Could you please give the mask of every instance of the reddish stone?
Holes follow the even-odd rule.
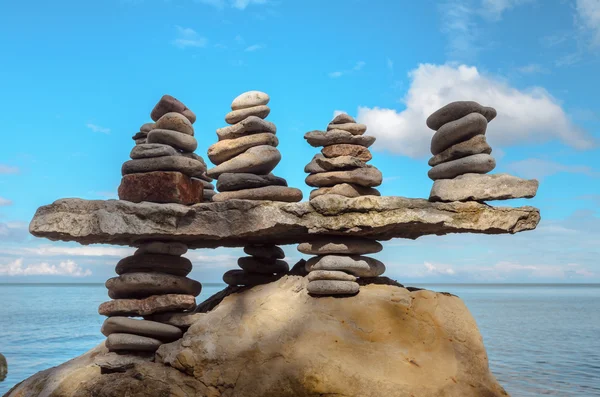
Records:
[[[348,144],[334,144],[336,145],[325,146],[321,151],[324,156],[328,158],[331,158],[343,156],[350,156],[355,157],[362,161],[366,162],[372,159],[372,156],[369,150],[365,147],[360,145]]]
[[[188,205],[202,202],[203,192],[203,184],[198,180],[194,180],[179,172],[156,171],[154,172],[129,174],[124,176],[118,189],[118,194],[120,199],[137,203],[144,201],[158,203],[176,203]]]
[[[196,115],[189,109],[180,101],[173,97],[169,95],[164,95],[160,100],[155,106],[151,113],[151,117],[153,121],[156,121],[165,114],[171,112],[175,112],[179,113],[183,115],[193,124],[196,120]]]

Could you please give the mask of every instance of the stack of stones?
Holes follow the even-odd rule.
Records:
[[[513,198],[530,198],[535,196],[538,186],[538,180],[524,180],[507,174],[485,175],[496,167],[495,159],[491,155],[492,149],[486,141],[487,124],[496,117],[496,110],[473,101],[457,101],[446,105],[429,116],[426,122],[427,126],[436,131],[432,138],[431,149],[433,156],[429,161],[430,168],[428,175],[434,182],[430,195],[430,201],[475,201],[498,200]]]
[[[118,191],[120,199],[134,202],[177,203],[187,205],[203,202],[204,188],[215,191],[206,173],[207,169],[204,159],[193,152],[199,146],[194,136],[193,124],[196,119],[195,114],[173,96],[164,95],[151,112],[151,117],[155,122],[142,125],[139,132],[133,137],[136,143],[130,154],[131,159],[123,164],[122,169],[123,177]]]
[[[297,202],[302,200],[302,192],[298,189],[288,187],[286,180],[271,173],[281,160],[281,155],[277,147],[279,142],[277,137],[275,124],[264,119],[271,113],[268,104],[271,98],[266,93],[258,91],[248,91],[236,97],[231,104],[231,111],[224,117],[229,126],[216,130],[219,141],[208,149],[208,157],[216,166],[207,172],[208,177],[217,178],[217,189],[220,193],[214,194],[213,201],[220,202],[234,199],[278,201],[283,202]],[[247,245],[243,251],[250,256],[239,258],[238,265],[242,270],[232,270],[225,273],[223,279],[229,285],[245,286],[267,283],[275,280],[290,269],[288,265],[283,259],[285,255],[280,247],[273,245]]]
[[[375,137],[364,135],[367,129],[365,124],[357,124],[353,118],[346,114],[340,114],[333,119],[327,128],[327,132],[313,131],[306,134],[305,139],[314,147],[323,146],[321,154],[317,154],[304,170],[310,174],[306,179],[306,184],[318,188],[310,193],[310,199],[327,194],[335,194],[352,198],[361,196],[380,195],[379,191],[373,187],[381,185],[383,174],[376,168],[366,163],[373,157],[367,148],[374,143]],[[301,253],[314,256],[307,261],[306,268],[308,272],[308,293],[315,295],[352,295],[359,292],[358,278],[371,278],[379,276],[385,272],[385,266],[381,261],[363,255],[376,253],[382,251],[382,245],[378,242],[367,238],[330,236],[315,241],[299,244],[298,249]]]

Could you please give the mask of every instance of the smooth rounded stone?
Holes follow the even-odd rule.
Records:
[[[327,126],[327,130],[341,130],[349,132],[353,135],[363,135],[367,130],[367,126],[363,124],[355,123],[346,123],[342,124],[330,124]]]
[[[155,123],[151,122],[143,124],[140,128],[140,132],[147,133],[154,129],[155,129]]]
[[[352,282],[357,280],[357,277],[342,271],[315,270],[309,273],[307,277],[309,281],[324,280],[352,281]]]
[[[302,200],[302,193],[299,189],[282,186],[266,186],[264,187],[240,190],[236,191],[221,192],[213,196],[213,201],[216,202],[238,199],[243,200],[262,200],[269,201],[292,202],[298,202]]]
[[[176,112],[170,112],[165,114],[158,119],[155,124],[155,129],[170,130],[180,132],[192,136],[194,135],[194,129],[191,122],[187,118],[181,114]]]
[[[199,155],[193,152],[179,152],[180,155],[184,157],[199,161],[200,162],[206,166],[206,163],[204,159]]]
[[[124,372],[129,369],[134,367],[137,364],[142,364],[152,362],[154,361],[154,352],[140,352],[134,353],[130,351],[126,351],[121,354],[117,352],[111,352],[104,354],[100,354],[94,357],[94,364],[98,366],[103,370],[114,372]]]
[[[306,270],[310,272],[314,270],[335,270],[344,271],[358,277],[375,277],[379,276],[385,272],[385,265],[381,262],[373,258],[356,255],[348,256],[327,255],[323,256],[317,256],[309,259],[306,263]]]
[[[193,136],[176,131],[160,129],[154,129],[148,133],[147,139],[147,143],[158,143],[170,145],[177,149],[188,152],[192,152],[196,150],[198,143],[196,139]]]
[[[359,168],[354,170],[342,171],[335,171],[312,174],[306,177],[305,181],[307,185],[315,187],[329,187],[344,183],[354,184],[366,187],[373,187],[381,185],[382,181],[382,174],[377,168]]]
[[[275,124],[256,116],[250,116],[233,125],[217,129],[216,131],[219,141],[233,139],[253,134],[264,133],[269,133],[276,134],[277,129]]]
[[[487,121],[484,116],[478,113],[472,113],[460,119],[444,124],[433,136],[431,142],[431,153],[435,155],[442,152],[454,145],[468,140],[477,135],[484,135],[487,128]]]
[[[310,281],[307,286],[307,290],[309,294],[318,295],[353,295],[358,293],[360,288],[358,283],[350,281],[328,280],[317,280],[313,281]]]
[[[172,96],[168,95],[163,95],[159,101],[155,106],[151,113],[151,117],[153,121],[156,121],[165,114],[171,112],[175,112],[179,113],[183,115],[193,124],[196,120],[196,115],[181,102]]]
[[[309,255],[328,255],[332,254],[339,255],[355,255],[371,254],[379,252],[383,249],[382,245],[377,241],[365,238],[342,237],[332,236],[324,236],[322,240],[318,241],[307,242],[299,244],[297,248],[299,252]]]
[[[358,135],[354,135],[346,131],[335,129],[326,132],[317,130],[306,133],[304,137],[311,146],[318,147],[329,146],[339,144],[348,144],[359,145],[365,147],[370,147],[376,140],[375,136]]]
[[[324,156],[328,158],[343,156],[351,156],[359,159],[366,162],[372,159],[372,155],[366,147],[358,145],[346,144],[338,144],[334,145],[326,146],[320,151]]]
[[[98,312],[100,315],[111,316],[145,316],[156,313],[167,312],[179,310],[193,310],[196,306],[195,297],[191,295],[167,294],[169,295],[157,295],[142,299],[117,299],[102,303],[99,307]]]
[[[320,152],[313,157],[313,158],[305,167],[303,172],[313,174],[317,173],[324,172],[327,171],[317,163],[317,159],[320,158],[325,158]]]
[[[264,284],[274,282],[282,276],[272,274],[250,273],[243,270],[236,270],[238,269],[225,272],[223,276],[223,281],[227,284],[231,286],[244,286]]]
[[[175,326],[180,328],[187,329],[197,321],[201,319],[201,317],[206,315],[205,313],[187,312],[167,312],[165,313],[159,313],[144,317],[145,319]]]
[[[197,296],[201,293],[202,286],[199,282],[188,278],[169,274],[155,273],[147,273],[139,272],[137,273],[128,273],[108,279],[105,284],[110,298],[115,299],[123,299],[144,298],[155,295],[161,295],[176,294]]]
[[[144,246],[136,251],[134,255],[121,259],[116,266],[115,271],[119,276],[127,273],[154,272],[170,274],[178,276],[185,276],[190,273],[192,269],[192,262],[187,258],[171,254],[151,253],[143,252]],[[182,248],[177,250],[174,249],[169,252],[181,252]]]
[[[273,245],[255,245],[248,245],[243,248],[245,253],[254,257],[268,259],[281,259],[285,258],[285,254],[283,250],[279,246]]]
[[[166,171],[152,171],[154,172],[136,173],[124,175],[118,188],[118,195],[119,199],[136,203],[144,202],[163,203],[174,203],[186,205],[196,204],[202,201],[202,194],[203,188],[200,181],[192,179],[180,172]]]
[[[153,338],[131,334],[125,333],[113,333],[108,336],[105,345],[108,348],[109,352],[122,351],[142,351],[153,352],[157,350],[163,343],[159,340]]]
[[[208,156],[212,163],[218,165],[237,156],[252,147],[267,145],[277,147],[279,143],[278,138],[273,133],[258,133],[251,135],[243,136],[238,138],[223,140],[216,143],[209,147],[208,152]]]
[[[220,192],[233,191],[256,188],[267,186],[287,186],[287,182],[284,178],[278,177],[272,174],[263,175],[259,175],[247,173],[224,173],[219,176],[217,183],[217,188]]]
[[[145,158],[126,161],[122,166],[122,175],[137,173],[144,173],[158,171],[177,171],[189,176],[194,176],[206,172],[206,166],[199,161],[177,155],[178,156],[166,156],[151,158]]]
[[[472,155],[484,153],[487,154],[491,154],[492,148],[487,144],[485,135],[476,135],[468,140],[456,144],[439,153],[431,158],[428,163],[432,167],[442,163]]]
[[[285,261],[277,259],[272,259],[256,258],[251,256],[249,257],[243,257],[239,258],[237,262],[239,267],[247,272],[252,273],[268,274],[279,273],[285,273],[289,271],[289,265]]]
[[[496,117],[497,113],[495,109],[491,107],[485,107],[474,101],[458,101],[449,103],[432,114],[427,118],[426,123],[429,128],[433,130],[437,130],[445,124],[459,119],[471,113],[478,113],[484,116],[489,123],[491,121]]]
[[[160,254],[174,256],[179,256],[183,255],[187,253],[188,249],[187,245],[183,243],[174,241],[167,241],[163,242],[159,241],[153,241],[151,242],[145,243],[139,246],[139,248],[135,251],[134,255],[151,254]],[[159,259],[163,259],[163,257],[159,257]]]
[[[175,156],[179,154],[179,152],[171,146],[163,144],[151,143],[147,143],[145,144],[137,145],[132,149],[129,156],[133,159],[147,158],[167,156]]]
[[[493,170],[496,165],[495,159],[490,154],[478,154],[451,161],[440,164],[430,169],[428,173],[429,178],[433,180],[444,179],[451,179],[463,174],[471,173],[484,174]]]
[[[136,145],[146,144],[147,143],[147,139],[145,138],[139,138],[141,139],[136,139],[135,142]]]
[[[212,182],[214,179],[206,175],[206,173],[201,173],[203,174],[195,175],[194,178],[195,178],[203,180],[203,181]]]
[[[132,136],[132,139],[135,141],[142,139],[146,139],[148,133],[146,132],[138,132]]]
[[[204,190],[203,193],[203,200],[206,201],[212,201],[214,197],[217,193],[213,190]]]
[[[180,339],[183,334],[181,330],[175,326],[152,321],[128,318],[129,317],[114,316],[116,317],[110,317],[105,320],[101,328],[102,335],[108,336],[115,333],[124,333],[150,337],[166,342],[171,342]]]
[[[347,114],[343,113],[338,115],[329,123],[332,124],[341,124],[354,123],[356,122],[354,118]]]
[[[319,196],[326,194],[335,194],[340,195],[351,198],[362,196],[380,196],[381,194],[377,189],[353,184],[345,183],[341,183],[343,184],[338,184],[332,187],[325,187],[317,189],[311,191],[309,201]]]
[[[507,174],[497,174],[493,175],[477,174],[465,174],[452,179],[440,179],[435,181],[431,190],[429,201],[444,201],[448,202],[457,201],[477,201],[500,200],[524,198],[532,198],[536,195],[539,183],[536,179],[528,180],[520,178]]]
[[[201,179],[197,178],[193,178],[191,179],[196,179],[203,185],[203,189],[206,190],[214,190],[215,188],[215,186],[211,183]]]
[[[353,169],[359,168],[363,168],[367,167],[367,164],[359,158],[351,156],[341,156],[337,157],[329,158],[323,156],[318,158],[314,158],[319,167],[326,171],[335,171]]]
[[[252,147],[243,153],[207,171],[207,175],[214,178],[218,178],[222,173],[248,173],[261,174],[265,175],[271,172],[281,160],[281,155],[278,149],[272,146],[264,145]]]
[[[4,381],[8,372],[8,364],[6,359],[4,355],[0,353],[0,382]]]
[[[266,118],[270,112],[270,108],[265,105],[261,105],[232,111],[228,113],[225,117],[225,121],[229,124],[235,124],[245,119],[250,116],[254,116],[258,117],[262,119]]]
[[[231,110],[237,110],[249,108],[262,105],[267,105],[270,99],[269,95],[263,92],[259,91],[249,91],[241,94],[234,99],[231,105]]]

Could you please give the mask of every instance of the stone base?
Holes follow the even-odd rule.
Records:
[[[539,185],[538,180],[527,180],[506,174],[497,174],[493,175],[479,174],[465,174],[452,179],[441,179],[434,182],[429,199],[431,201],[442,201],[446,202],[459,201],[477,201],[500,200],[523,198],[531,198],[535,196]]]
[[[154,172],[129,174],[124,176],[118,189],[118,194],[120,199],[137,203],[144,201],[158,203],[174,203],[188,205],[203,202],[203,187],[201,182],[190,178],[179,172],[156,171]]]

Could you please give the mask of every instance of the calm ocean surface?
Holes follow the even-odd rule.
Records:
[[[600,285],[446,285],[418,285],[433,290],[455,293],[464,300],[475,318],[483,336],[490,360],[491,369],[500,382],[512,396],[600,396]],[[97,306],[108,298],[103,284],[85,285],[5,285],[0,285],[0,352],[6,356],[9,364],[8,376],[0,385],[0,396],[15,384],[41,370],[57,365],[83,353],[102,342],[103,338],[99,331],[104,318],[97,314]],[[200,300],[220,290],[223,285],[205,285]]]

